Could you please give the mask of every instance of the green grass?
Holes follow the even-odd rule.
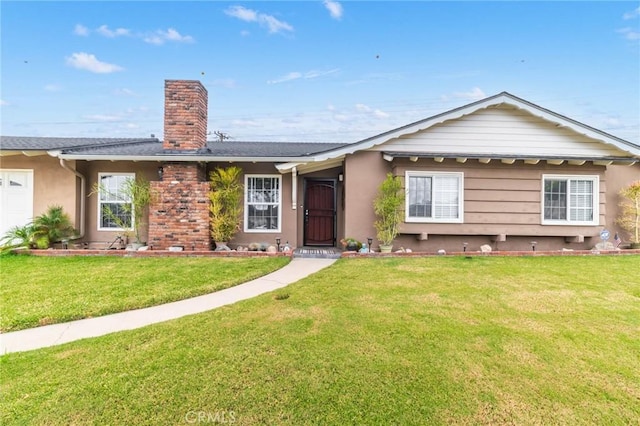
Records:
[[[42,257],[22,256],[0,256],[0,271],[2,283],[0,290],[0,305],[2,309],[0,328],[3,332],[97,316],[179,300],[227,288],[269,273],[285,265],[290,260],[284,257],[242,258],[134,258],[108,257]]]
[[[0,420],[3,424],[194,424],[233,419],[236,424],[443,424],[519,424],[636,424],[640,414],[640,258],[635,256],[589,257],[341,259],[333,266],[281,290],[206,313],[134,330],[25,353],[2,356]]]

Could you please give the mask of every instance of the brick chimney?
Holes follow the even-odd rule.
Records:
[[[148,243],[155,249],[166,249],[171,246],[182,246],[186,250],[210,250],[209,211],[209,187],[204,167],[194,160],[163,163],[163,180],[150,183],[156,196],[149,209],[149,234]],[[206,89],[199,81],[179,80],[165,80],[165,108],[163,149],[168,153],[194,153],[198,150],[206,147],[208,95]]]
[[[208,95],[207,91],[199,81],[189,80],[165,80],[164,140],[163,145],[164,150],[179,151],[194,151],[205,147],[207,135]]]

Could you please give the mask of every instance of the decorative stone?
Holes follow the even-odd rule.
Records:
[[[213,250],[216,252],[227,251],[231,251],[231,249],[225,244],[216,244],[216,248]]]
[[[266,252],[269,253],[275,253],[277,252],[277,248],[275,246],[271,245],[267,247]]]
[[[446,255],[446,250],[443,249],[439,249],[437,252],[438,255]]]
[[[409,248],[408,248],[404,250],[406,251],[404,252],[410,253],[413,251]]]
[[[483,253],[488,253],[492,252],[492,249],[490,245],[486,244],[480,246],[480,251]]]
[[[600,242],[596,244],[595,249],[598,250],[606,250],[604,251],[616,250],[616,248],[613,244],[613,243],[606,241],[608,242]]]

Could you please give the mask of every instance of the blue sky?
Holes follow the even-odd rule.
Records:
[[[162,1],[62,2],[2,1],[1,8],[1,76],[0,106],[2,135],[109,137],[162,137],[164,79],[194,79],[202,81],[209,93],[209,132],[222,131],[237,140],[353,142],[504,91],[630,141],[640,144],[640,1],[497,2],[285,1],[278,2]]]

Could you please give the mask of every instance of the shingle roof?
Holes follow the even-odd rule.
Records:
[[[5,150],[15,150],[24,151],[35,150],[39,151],[69,149],[73,148],[90,147],[127,144],[146,142],[157,142],[158,138],[76,138],[54,137],[39,137],[17,136],[0,136],[0,149]]]
[[[209,141],[204,149],[195,152],[165,151],[162,146],[162,142],[155,138],[65,138],[0,136],[0,149],[26,151],[30,150],[47,151],[56,150],[68,155],[109,156],[115,158],[120,157],[143,156],[182,155],[187,156],[267,158],[300,157],[319,153],[344,146],[344,143],[247,142],[233,141],[220,142],[216,141]]]

